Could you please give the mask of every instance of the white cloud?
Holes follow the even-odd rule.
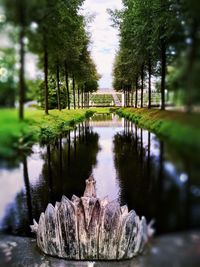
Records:
[[[96,14],[94,21],[91,24],[89,29],[91,33],[92,43],[91,47],[92,55],[97,66],[98,72],[102,75],[102,79],[100,80],[99,85],[102,88],[112,88],[112,71],[114,56],[118,47],[118,34],[117,30],[110,26],[112,23],[108,14],[107,11],[108,8],[113,9],[121,9],[122,5],[121,0],[86,0],[84,6],[84,13]]]

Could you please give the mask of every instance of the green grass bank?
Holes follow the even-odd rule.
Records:
[[[99,109],[89,109],[67,110],[57,111],[59,110],[50,110],[49,115],[45,115],[43,110],[37,110],[25,109],[25,118],[23,122],[20,122],[18,118],[18,111],[15,109],[0,109],[0,157],[11,157],[19,150],[28,150],[36,142],[44,142],[42,143],[53,141],[59,135],[73,128],[77,124],[83,121],[95,113],[109,113],[109,108],[101,108]]]
[[[117,110],[116,113],[120,116],[125,118],[135,123],[140,127],[145,128],[155,133],[160,137],[163,138],[183,150],[188,149],[193,152],[200,151],[200,114],[195,113],[191,114],[187,114],[183,112],[171,111],[163,111],[155,109],[147,109],[123,108]]]

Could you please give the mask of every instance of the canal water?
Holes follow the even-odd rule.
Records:
[[[200,224],[200,163],[189,156],[182,155],[172,146],[161,140],[156,135],[137,127],[132,123],[113,115],[95,115],[92,119],[77,126],[75,130],[61,136],[53,143],[46,145],[34,145],[31,155],[21,153],[20,157],[10,162],[1,161],[0,166],[0,232],[25,236],[31,235],[29,226],[34,218],[38,220],[40,213],[44,211],[49,202],[53,204],[61,200],[62,194],[70,198],[75,194],[82,197],[85,187],[85,181],[92,173],[97,183],[97,193],[100,198],[107,197],[111,200],[117,199],[122,205],[127,204],[130,209],[134,209],[140,216],[145,215],[148,221],[154,218],[157,235],[161,234],[199,228]]]

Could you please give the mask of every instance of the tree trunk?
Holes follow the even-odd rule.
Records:
[[[136,90],[135,103],[135,108],[137,108],[138,96],[138,78],[136,78]]]
[[[186,82],[186,94],[187,98],[186,102],[187,108],[187,112],[189,112],[189,114],[192,110],[192,91],[193,87],[191,75],[193,68],[195,60],[197,57],[198,45],[197,34],[198,28],[198,24],[194,19],[191,30],[191,35],[192,45],[191,45],[188,59],[187,74],[186,72],[187,77]]]
[[[26,196],[27,206],[28,214],[29,224],[32,224],[33,220],[33,212],[31,196],[31,192],[29,176],[28,171],[27,159],[25,155],[23,155],[23,161],[22,159],[23,167],[23,172],[25,188],[26,192]]]
[[[124,87],[124,107],[126,107],[126,89]]]
[[[84,106],[84,98],[83,85],[81,88],[81,100],[82,110]]]
[[[60,94],[60,73],[58,72],[60,72],[59,68],[59,64],[57,64],[56,67],[56,72],[57,76],[56,74],[57,80],[57,100],[58,110],[61,111],[61,107]]]
[[[164,40],[161,40],[161,110],[165,110],[165,88],[166,72],[166,45]]]
[[[125,101],[125,107],[127,107],[127,95],[126,88],[124,89]]]
[[[87,92],[85,92],[84,95],[84,105],[86,109],[87,107]]]
[[[24,40],[25,32],[24,32],[25,30],[23,26],[21,26],[19,38],[20,48],[20,62],[19,79],[19,119],[22,120],[24,119],[24,109],[25,91],[25,79],[24,81],[25,58]]]
[[[151,63],[151,59],[149,56],[148,69],[149,74],[148,85],[148,107],[150,110],[151,106],[151,76],[152,68]]]
[[[47,166],[48,174],[47,172],[48,178],[48,187],[49,191],[50,199],[53,199],[54,192],[53,191],[53,184],[52,169],[52,165],[51,150],[51,146],[49,143],[47,146]]]
[[[124,107],[126,107],[126,93],[125,88],[123,88],[124,98]]]
[[[75,81],[74,74],[72,80],[73,78],[73,99],[74,105],[74,109],[76,109],[76,102],[75,89]]]
[[[45,85],[44,90],[44,98],[45,114],[47,115],[49,114],[48,109],[49,111],[48,102],[48,97],[49,93],[48,86],[48,50],[46,36],[45,31],[44,34],[44,81]]]
[[[71,160],[71,133],[69,130],[68,135],[68,153],[67,151],[68,157],[67,163],[68,165],[68,169],[70,172],[70,166],[71,168],[70,164]]]
[[[80,107],[80,87],[78,85],[78,110]]]
[[[128,108],[130,105],[130,88],[128,84],[127,91],[127,96]]]
[[[63,185],[64,187],[63,182],[64,184],[63,173],[63,153],[62,140],[62,136],[61,133],[58,139],[59,156],[59,174],[60,180],[61,180],[59,189],[62,194],[64,194],[63,189]]]
[[[142,63],[141,72],[141,108],[143,108],[143,98],[144,84],[144,66]]]
[[[88,92],[86,92],[86,108],[88,108]]]
[[[152,133],[148,132],[148,139],[147,154],[147,169],[149,184],[150,187],[152,183],[151,178],[151,134]]]
[[[128,107],[128,87],[126,87],[126,107]]]
[[[67,97],[67,105],[69,111],[70,109],[70,100],[69,85],[69,80],[68,75],[67,64],[65,60],[65,77],[66,83]]]
[[[128,106],[128,102],[127,99],[128,101],[127,96],[127,86],[125,89],[125,94],[126,98],[125,96],[126,100],[126,108]]]
[[[133,107],[134,103],[134,95],[133,84],[131,87],[131,107]]]

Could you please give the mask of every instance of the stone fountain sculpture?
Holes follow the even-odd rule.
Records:
[[[45,212],[41,214],[38,225],[34,219],[34,225],[31,226],[32,231],[36,233],[37,237],[37,246],[46,254],[71,260],[114,260],[129,259],[137,255],[143,251],[145,245],[153,234],[153,229],[151,225],[147,225],[145,217],[139,218],[133,210],[129,212],[127,206],[120,207],[118,201],[109,202],[107,198],[102,200],[96,197],[96,182],[92,176],[86,182],[86,188],[83,197],[73,196],[71,201],[63,195],[61,202],[56,202],[55,207],[49,204]]]

